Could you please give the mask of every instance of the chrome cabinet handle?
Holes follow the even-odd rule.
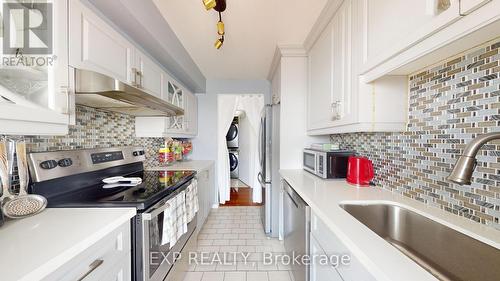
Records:
[[[62,113],[64,114],[68,114],[69,116],[70,112],[71,100],[72,99],[70,95],[71,95],[69,88],[70,87],[65,86],[61,86],[60,90],[61,94],[62,94],[66,96],[66,108],[64,108]]]
[[[139,78],[139,82],[138,85],[141,89],[143,86],[143,75],[142,71],[138,71],[137,74]]]
[[[339,120],[341,116],[340,110],[342,102],[340,101],[335,101],[331,103],[332,115],[332,120]]]
[[[96,260],[89,265],[89,270],[78,279],[76,280],[80,281],[84,280],[84,279],[99,267],[104,263],[104,260],[99,259],[97,260]]]
[[[137,85],[137,76],[138,72],[136,68],[135,67],[131,69],[133,77],[132,85],[137,87],[138,83]]]

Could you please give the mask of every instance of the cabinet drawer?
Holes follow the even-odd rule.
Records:
[[[324,222],[319,219],[317,215],[313,213],[311,217],[311,232],[321,247],[327,255],[350,255],[351,261],[349,266],[339,266],[337,269],[344,281],[356,281],[361,280],[365,281],[376,280],[367,270],[364,266],[349,250],[331,230],[326,226]]]
[[[70,281],[79,280],[83,277],[85,278],[81,280],[109,280],[102,277],[111,272],[115,265],[125,257],[128,257],[128,269],[124,269],[122,273],[130,272],[130,253],[131,249],[130,224],[131,223],[127,222],[99,241],[84,251],[79,255],[61,267],[55,272],[43,280],[72,280]],[[125,276],[125,280],[129,280],[130,276]]]
[[[131,252],[125,255],[111,267],[111,269],[101,275],[96,274],[88,279],[83,279],[86,281],[124,281],[131,281]]]
[[[340,275],[334,267],[330,265],[321,264],[317,258],[316,261],[313,261],[310,268],[310,281],[343,281]],[[312,257],[317,257],[322,255],[326,255],[326,254],[313,235],[311,235],[310,240],[310,253]]]

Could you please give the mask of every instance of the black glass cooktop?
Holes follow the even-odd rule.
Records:
[[[162,199],[168,199],[168,195],[183,187],[194,177],[195,172],[191,171],[141,171],[129,174],[123,176],[130,177],[138,177],[142,178],[142,183],[135,185],[131,185],[126,183],[118,185],[108,185],[102,182],[102,178],[92,184],[73,191],[53,196],[46,195],[48,202],[48,207],[136,207],[139,212],[147,209]]]

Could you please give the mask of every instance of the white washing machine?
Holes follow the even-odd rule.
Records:
[[[230,148],[238,148],[239,146],[239,125],[235,122],[233,122],[230,127],[226,135],[227,147]]]
[[[238,179],[239,177],[239,152],[237,151],[229,151],[230,169],[230,177],[233,179]]]

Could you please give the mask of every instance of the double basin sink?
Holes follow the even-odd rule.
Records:
[[[463,280],[471,281],[500,280],[500,250],[410,210],[400,206],[389,204],[370,204],[366,205],[356,204],[340,204],[343,209],[378,235],[440,280]]]

